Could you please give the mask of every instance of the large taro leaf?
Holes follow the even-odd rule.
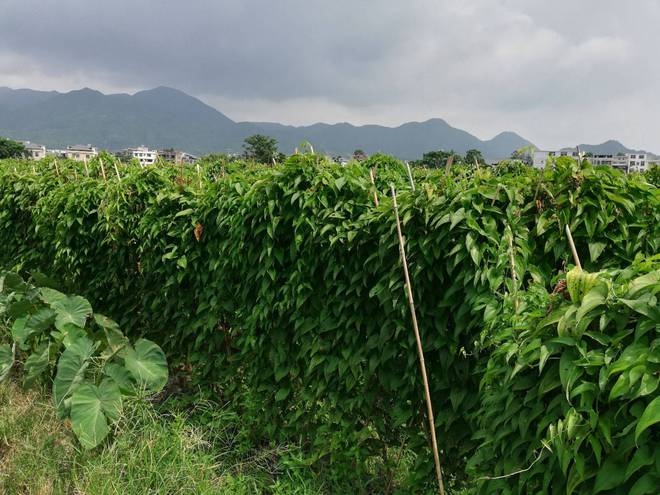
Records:
[[[85,329],[76,325],[71,323],[68,323],[61,326],[60,330],[52,332],[51,334],[55,339],[58,343],[62,343],[67,349],[75,342],[80,338],[87,335],[87,333]]]
[[[26,373],[24,380],[24,384],[28,385],[32,383],[47,370],[49,362],[49,346],[48,342],[43,342],[26,360],[24,366]]]
[[[49,327],[55,320],[55,312],[51,309],[46,307],[42,307],[32,314],[24,316],[15,320],[11,330],[13,339],[21,349],[26,350],[28,349],[27,341],[30,337],[41,332]]]
[[[94,316],[94,320],[98,326],[100,326],[103,330],[107,341],[109,352],[112,355],[116,354],[128,344],[128,340],[121,331],[117,323],[113,320],[101,314],[95,313]]]
[[[27,285],[19,275],[13,272],[2,272],[0,275],[0,292],[15,292],[24,293],[27,289]]]
[[[85,299],[79,296],[68,296],[67,298],[53,304],[52,307],[56,313],[55,327],[61,330],[66,324],[72,324],[79,327],[84,328],[87,319],[92,313],[92,309],[90,303]]]
[[[122,407],[121,394],[118,386],[111,378],[105,378],[98,387],[89,383],[80,384],[72,395],[71,402],[71,411],[70,415],[72,428],[78,439],[83,447],[89,449],[93,448],[100,444],[110,431],[108,423],[117,421],[121,413]]]
[[[92,315],[92,309],[90,304],[87,300],[80,296],[67,296],[56,290],[47,288],[42,288],[40,292],[42,300],[48,304],[55,311],[56,315],[55,324],[56,328],[62,331],[66,324],[72,324],[79,327],[84,328],[87,318]]]
[[[67,298],[67,296],[61,292],[57,290],[45,287],[44,287],[39,290],[41,299],[47,304],[51,306],[55,303],[59,301],[63,300]]]
[[[68,400],[78,385],[82,382],[86,370],[89,364],[89,359],[92,355],[94,351],[94,343],[88,338],[84,336],[77,340],[63,352],[58,361],[57,370],[53,385],[53,399],[60,418],[65,417],[68,406]]]
[[[113,379],[119,387],[122,393],[129,395],[135,393],[135,383],[127,369],[119,364],[112,362],[105,364],[103,371],[105,375]]]
[[[11,332],[12,338],[21,348],[25,346],[25,343],[30,334],[30,330],[27,327],[28,316],[24,316],[15,320],[11,328]]]
[[[162,350],[154,343],[145,339],[140,339],[136,342],[134,348],[127,345],[120,355],[124,358],[125,365],[131,375],[140,387],[143,387],[150,391],[155,392],[159,391],[164,387],[167,382],[168,376],[168,371],[166,359]]]
[[[30,273],[33,283],[38,287],[42,287],[56,289],[59,287],[59,283],[52,278],[38,271],[33,271]]]
[[[9,375],[14,363],[14,349],[8,344],[0,345],[0,382],[4,381]]]

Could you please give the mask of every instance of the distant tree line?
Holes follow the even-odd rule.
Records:
[[[443,168],[447,165],[449,158],[453,156],[453,163],[456,164],[475,165],[476,164],[483,165],[487,164],[481,152],[476,149],[470,149],[463,155],[460,154],[453,151],[443,151],[443,150],[424,153],[421,159],[411,162],[411,165],[432,168]]]
[[[13,140],[2,137],[0,137],[0,159],[13,158],[22,158],[27,156],[27,152],[24,144]]]

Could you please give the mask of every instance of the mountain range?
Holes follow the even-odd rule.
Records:
[[[328,124],[321,123],[298,127],[275,123],[235,122],[219,111],[196,98],[176,89],[161,87],[130,94],[106,94],[87,88],[64,93],[0,87],[0,135],[19,140],[28,140],[53,148],[61,148],[71,144],[90,143],[101,148],[116,150],[141,144],[158,149],[172,147],[196,154],[215,152],[240,152],[244,138],[253,134],[265,134],[276,138],[282,151],[290,153],[303,142],[308,141],[319,151],[334,155],[349,156],[356,148],[371,153],[379,151],[406,159],[418,159],[424,152],[443,149],[464,153],[470,149],[479,149],[488,160],[505,159],[515,150],[532,144],[514,132],[503,132],[489,140],[481,140],[468,132],[451,126],[443,119],[432,119],[422,122],[409,122],[396,127],[373,125],[354,126],[348,123]],[[609,141],[597,146],[582,145],[583,151],[623,152],[632,151],[616,141]]]

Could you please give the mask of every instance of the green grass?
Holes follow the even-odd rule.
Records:
[[[278,447],[253,449],[247,446],[241,438],[239,418],[220,410],[210,410],[211,405],[205,405],[204,416],[214,418],[200,427],[186,414],[171,411],[163,415],[147,402],[125,404],[125,413],[118,425],[114,436],[106,445],[92,451],[86,451],[79,447],[68,425],[58,420],[49,397],[40,391],[26,391],[11,382],[0,384],[0,494],[73,494],[78,495],[153,494],[306,494],[335,493],[335,489],[327,489],[308,471],[284,468],[278,461],[286,448]]]

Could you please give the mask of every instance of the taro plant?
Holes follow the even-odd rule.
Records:
[[[100,444],[109,435],[112,425],[120,418],[123,400],[130,396],[158,392],[165,386],[168,378],[168,369],[163,351],[154,343],[143,338],[131,344],[113,320],[94,312],[89,302],[84,297],[67,295],[53,288],[53,282],[36,273],[28,283],[15,272],[0,272],[0,327],[8,328],[7,342],[0,345],[0,381],[7,379],[13,369],[22,368],[22,381],[26,387],[40,380],[50,383],[52,377],[52,396],[60,418],[70,420],[73,431],[83,447],[90,449]]]

